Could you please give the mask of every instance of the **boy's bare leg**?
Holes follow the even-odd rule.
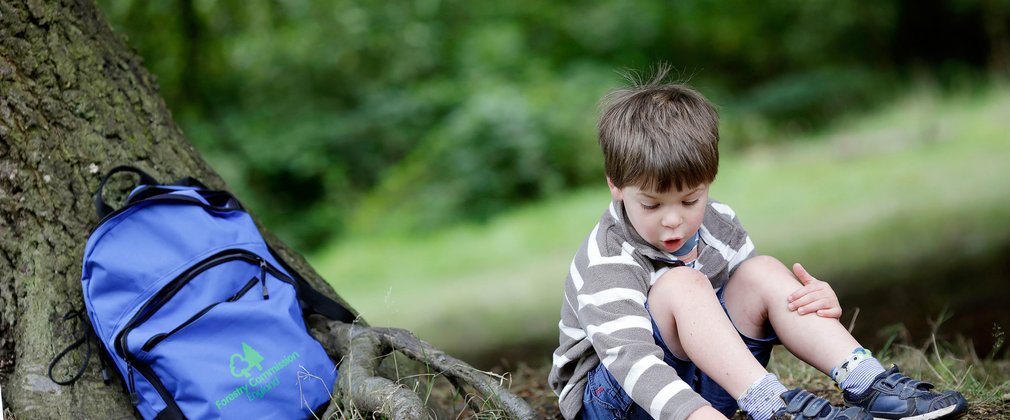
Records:
[[[677,267],[664,274],[650,290],[648,298],[650,311],[668,347],[678,358],[689,359],[733,397],[738,398],[753,384],[768,373],[762,365],[755,359],[742,340],[722,308],[708,279],[699,271],[685,267]]]
[[[788,309],[787,297],[802,285],[790,270],[775,258],[764,256],[758,256],[743,262],[733,275],[724,292],[724,299],[732,321],[742,334],[760,339],[768,333],[767,328],[769,322],[786,348],[797,357],[826,374],[849,355],[859,344],[837,319],[822,317],[813,313],[802,315]]]

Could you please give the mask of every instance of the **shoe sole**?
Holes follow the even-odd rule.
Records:
[[[939,410],[916,416],[898,418],[898,420],[930,420],[941,419],[955,411],[958,407],[956,404]],[[967,413],[963,412],[951,417],[951,419],[958,418]],[[880,417],[874,417],[874,420],[894,420],[891,419]]]

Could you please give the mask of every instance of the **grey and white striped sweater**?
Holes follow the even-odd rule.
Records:
[[[568,419],[575,418],[581,408],[587,373],[601,361],[635,402],[657,419],[683,419],[706,402],[679,378],[675,370],[663,362],[663,352],[653,341],[650,317],[644,305],[650,288],[660,276],[670,269],[674,257],[651,246],[638,235],[628,220],[622,202],[614,201],[603,215],[573,259],[565,285],[561,313],[559,347],[554,351],[549,383],[558,396],[562,413]],[[727,205],[710,200],[700,229],[699,254],[694,266],[708,277],[716,289],[723,286],[740,263],[754,255],[754,246],[732,209]]]

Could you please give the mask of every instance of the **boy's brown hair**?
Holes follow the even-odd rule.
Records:
[[[664,82],[666,71],[661,68],[657,76],[647,83],[636,83],[631,87],[612,91],[603,98],[604,108],[598,124],[599,141],[604,155],[605,174],[617,188],[633,185],[647,191],[666,192],[675,186],[678,191],[714,181],[718,168],[718,115],[713,105],[697,91],[684,84]]]

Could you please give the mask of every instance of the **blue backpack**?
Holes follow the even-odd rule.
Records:
[[[210,190],[191,177],[165,186],[139,169],[120,165],[105,175],[94,198],[101,221],[89,237],[83,258],[82,285],[87,316],[100,343],[123,376],[133,404],[144,418],[307,418],[328,405],[337,374],[335,364],[307,330],[302,312],[315,312],[332,319],[351,322],[355,314],[315,290],[271,251],[248,213],[229,192]],[[113,173],[134,172],[142,179],[121,208],[115,210],[103,201],[103,189]]]

